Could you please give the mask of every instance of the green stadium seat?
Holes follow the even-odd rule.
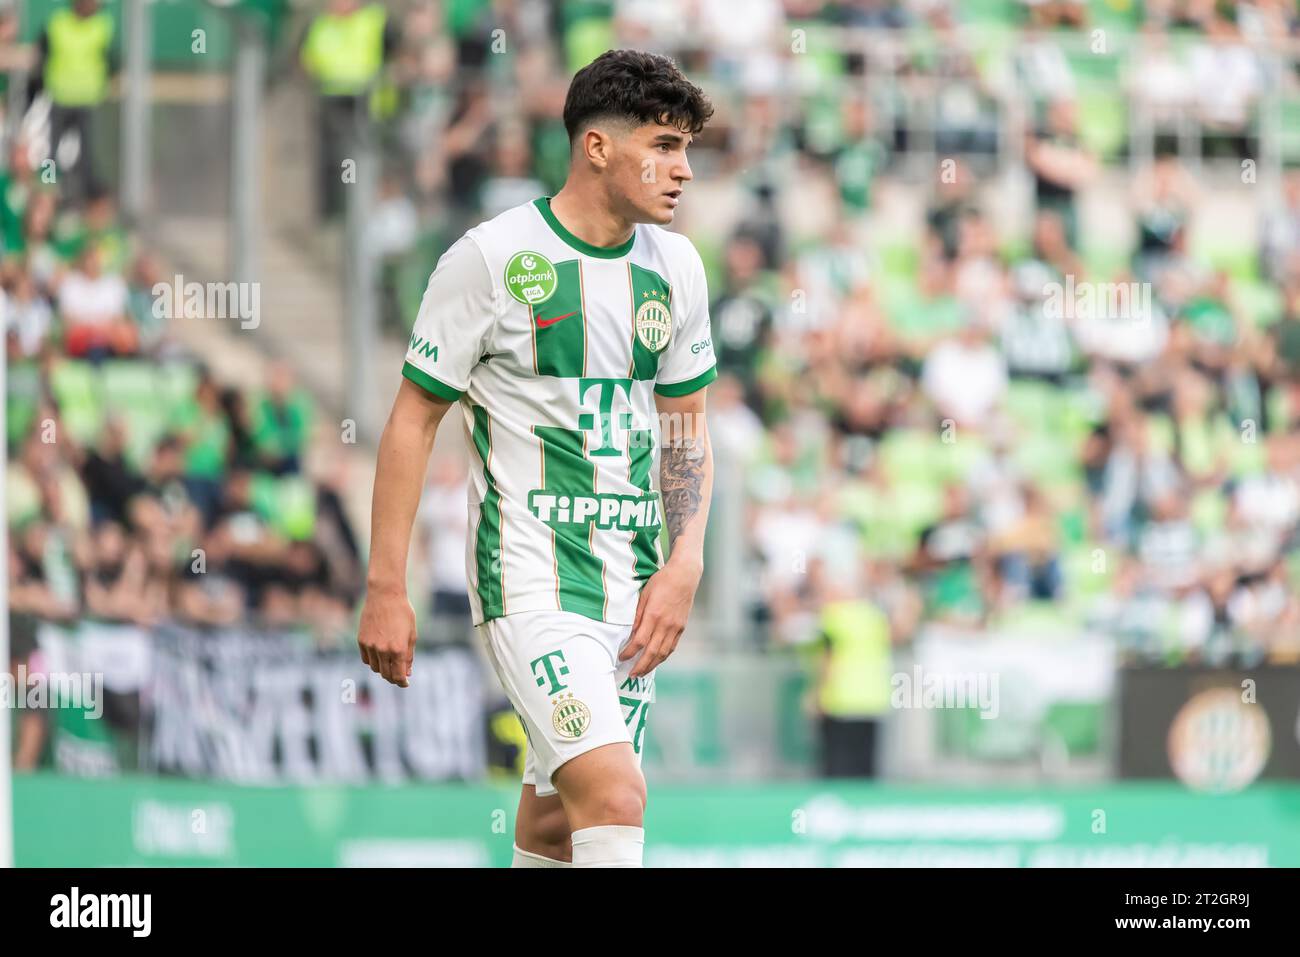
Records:
[[[932,299],[923,299],[913,287],[909,287],[906,291],[894,290],[897,298],[886,302],[885,307],[892,327],[904,339],[919,339],[960,329],[965,321],[964,307],[954,298],[945,296]]]
[[[958,6],[961,22],[974,25],[1015,26],[1019,24],[1021,19],[1020,6],[1013,0],[965,0]]]
[[[40,371],[36,362],[20,361],[8,365],[6,383],[6,435],[9,446],[15,447],[22,442],[31,428],[39,408],[41,394]]]
[[[1214,270],[1223,270],[1237,282],[1257,280],[1258,275],[1258,258],[1255,250],[1248,244],[1206,229],[1194,231],[1190,241],[1190,254],[1194,260]]]
[[[1078,95],[1078,130],[1081,143],[1107,162],[1119,155],[1128,135],[1128,119],[1127,102],[1122,92],[1114,88],[1093,88],[1085,85]],[[1109,62],[1114,58],[1098,56],[1093,58],[1096,62]]]
[[[101,379],[96,369],[88,362],[67,359],[56,362],[51,371],[51,388],[60,412],[60,418],[75,440],[80,443],[91,443],[102,429],[103,421]]]
[[[192,365],[185,363],[168,363],[155,368],[155,385],[160,402],[169,409],[193,400],[198,380],[198,373]]]
[[[935,447],[940,443],[936,437],[916,429],[905,429],[888,432],[878,447],[882,465],[892,485],[908,484],[934,475],[932,468],[935,458]]]
[[[103,363],[101,371],[104,402],[112,410],[124,410],[137,407],[158,405],[159,391],[157,384],[157,366],[149,362],[133,360],[116,360]]]
[[[125,422],[127,435],[126,457],[133,466],[141,470],[147,468],[157,443],[167,431],[170,419],[167,409],[158,406],[150,407],[137,406],[126,409],[119,413]]]
[[[1019,234],[1007,239],[999,245],[999,255],[1004,263],[1015,264],[1031,258],[1033,251],[1032,243],[1030,237],[1024,234]]]
[[[1107,281],[1127,268],[1131,258],[1132,250],[1113,245],[1100,246],[1085,240],[1081,254],[1088,277],[1101,281]]]
[[[971,39],[972,56],[978,73],[984,80],[991,80],[1012,55],[1018,41],[1019,33],[1017,27],[999,23],[985,23],[973,32]]]
[[[1148,438],[1154,450],[1172,455],[1176,444],[1176,434],[1173,422],[1167,414],[1159,413],[1154,413],[1147,416],[1147,428]]]
[[[1107,38],[1107,44],[1103,53],[1092,53],[1091,37],[1086,38],[1090,41],[1083,45],[1066,53],[1066,58],[1080,90],[1085,92],[1095,86],[1104,86],[1107,91],[1119,93],[1117,87],[1121,78],[1121,68],[1123,61]]]
[[[1001,634],[1022,636],[1030,640],[1050,639],[1075,633],[1077,624],[1071,620],[1059,602],[1034,600],[1018,604],[1001,615],[996,627]]]
[[[1224,496],[1216,489],[1202,489],[1194,495],[1189,508],[1189,515],[1193,526],[1204,536],[1209,536],[1220,531],[1225,527],[1228,511],[1228,503]]]
[[[602,53],[617,46],[613,24],[610,19],[592,16],[577,21],[568,26],[564,34],[564,48],[570,74],[576,72],[591,62]]]
[[[1141,25],[1143,13],[1143,5],[1141,0],[1089,0],[1087,26],[1091,29],[1098,28],[1123,32],[1136,31]]]
[[[968,479],[977,464],[991,453],[989,447],[983,437],[975,434],[960,434],[960,440],[949,444],[941,444],[939,451],[933,454],[936,477],[943,482],[963,482]]]
[[[1288,430],[1288,424],[1293,416],[1300,413],[1300,409],[1292,409],[1290,400],[1286,389],[1281,385],[1273,387],[1269,390],[1265,400],[1269,418],[1269,431],[1273,434],[1282,434]]]
[[[920,254],[916,246],[909,243],[904,244],[883,242],[875,247],[875,253],[882,274],[894,278],[913,280],[918,273]]]
[[[1049,402],[1053,387],[1046,383],[1034,380],[1013,380],[1009,384],[1003,403],[1005,410],[1023,429],[1041,431],[1049,427],[1045,407]]]
[[[1233,291],[1245,315],[1258,327],[1266,327],[1279,320],[1283,311],[1283,299],[1280,291],[1274,284],[1253,279],[1236,279],[1233,284]]]
[[[1283,95],[1280,102],[1279,130],[1280,150],[1283,162],[1288,164],[1300,162],[1300,97],[1293,95]]]
[[[1093,541],[1081,541],[1064,549],[1062,556],[1062,569],[1067,591],[1072,598],[1089,599],[1104,594],[1110,589],[1116,569],[1115,564],[1120,556],[1114,551],[1103,547],[1100,543]],[[1099,548],[1104,549],[1098,564],[1096,552]]]
[[[1078,480],[1080,469],[1074,449],[1065,448],[1064,436],[1040,432],[1020,438],[1013,451],[1012,460],[1032,479],[1039,484],[1068,485]]]
[[[925,481],[923,477],[917,476],[893,488],[889,500],[890,515],[886,522],[907,533],[914,539],[925,526],[938,519],[941,514],[943,500],[942,489],[937,483]]]
[[[1267,468],[1266,453],[1263,441],[1252,442],[1233,442],[1227,448],[1229,456],[1229,471],[1232,476],[1239,479],[1263,473]],[[1257,435],[1257,439],[1263,438]]]
[[[40,517],[42,510],[41,496],[38,486],[27,474],[12,472],[5,478],[5,518],[10,529],[20,528],[29,521]]]

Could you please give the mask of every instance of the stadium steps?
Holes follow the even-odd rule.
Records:
[[[244,329],[238,320],[208,319],[177,320],[174,324],[177,337],[209,362],[221,378],[251,385],[264,381],[264,367],[268,358],[284,358],[292,363],[304,384],[336,419],[346,418],[346,353],[343,294],[337,272],[329,272],[290,239],[266,235],[261,238],[261,319],[257,327]],[[225,276],[225,236],[222,222],[172,219],[159,230],[164,249],[186,280],[206,281]],[[376,370],[400,370],[404,355],[403,343],[377,336],[375,346]],[[378,406],[387,406],[389,386],[396,390],[396,371],[389,375],[376,375],[385,386]],[[357,436],[362,444],[377,442],[377,437]]]

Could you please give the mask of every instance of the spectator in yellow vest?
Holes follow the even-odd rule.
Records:
[[[909,637],[919,617],[918,598],[898,582],[879,582],[880,567],[868,568],[869,590],[893,593],[888,612],[883,604],[862,595],[859,586],[847,587],[830,575],[818,628],[821,653],[808,701],[819,720],[821,776],[869,778],[877,776],[882,720],[890,708],[894,645]]]
[[[100,9],[99,0],[74,0],[73,6],[58,9],[50,17],[38,41],[38,83],[51,101],[50,128],[50,150],[66,195],[78,199],[100,190],[94,169],[92,130],[94,111],[104,102],[116,64],[113,48],[114,28],[112,16]],[[59,158],[69,155],[73,157],[64,168]]]
[[[384,78],[384,66],[398,45],[398,32],[381,3],[363,4],[355,0],[329,0],[326,9],[311,20],[298,54],[303,69],[314,81],[319,95],[318,204],[323,217],[334,216],[342,210],[342,162],[355,156],[352,144],[370,130],[372,97],[380,91]]]

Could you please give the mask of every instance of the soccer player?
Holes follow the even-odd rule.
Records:
[[[640,765],[656,667],[673,652],[685,627],[702,572],[704,535],[712,480],[712,454],[703,423],[706,387],[715,377],[703,263],[686,237],[666,231],[691,174],[686,149],[713,113],[707,98],[665,57],[622,49],[606,52],[574,76],[563,109],[572,153],[568,179],[558,194],[519,206],[471,229],[442,256],[428,283],[409,343],[401,384],[381,439],[374,487],[368,587],[358,638],[363,661],[393,684],[406,687],[411,676],[417,624],[405,588],[410,533],[436,428],[450,406],[458,405],[472,452],[467,563],[473,617],[489,658],[526,731],[528,746],[516,829],[514,867],[642,866],[646,788]],[[660,530],[666,524],[670,557],[661,557]],[[651,481],[658,460],[659,490]]]

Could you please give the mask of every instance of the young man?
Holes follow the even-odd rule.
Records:
[[[472,229],[444,254],[430,280],[414,328],[398,394],[380,442],[374,491],[368,589],[359,635],[362,660],[388,680],[405,688],[411,675],[417,625],[405,589],[409,535],[437,425],[452,403],[459,404],[472,454],[467,561],[472,612],[497,674],[523,723],[529,744],[517,820],[514,867],[641,866],[646,790],[639,763],[657,666],[672,653],[686,624],[702,571],[702,547],[712,481],[712,455],[703,423],[706,387],[715,377],[703,265],[688,239],[666,231],[691,173],[685,150],[713,113],[708,100],[666,57],[625,50],[607,52],[573,77],[563,113],[572,148],[569,177],[556,196],[518,206]],[[661,525],[667,524],[670,556],[665,564],[659,546]],[[658,447],[660,492],[650,483]]]

